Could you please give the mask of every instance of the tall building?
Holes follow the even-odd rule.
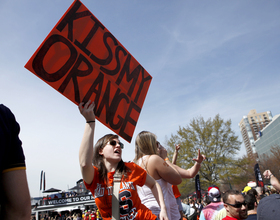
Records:
[[[239,126],[243,139],[245,147],[248,157],[252,158],[253,159],[256,153],[255,145],[255,141],[257,140],[259,132],[260,131],[267,125],[268,125],[271,120],[272,122],[272,115],[270,111],[259,113],[257,113],[255,109],[249,112],[247,116],[243,116],[242,120],[240,121]]]
[[[274,147],[280,147],[280,115],[275,115],[277,116],[274,116],[271,122],[261,131],[259,136],[257,140],[255,141],[255,145],[256,151],[259,157],[260,157],[265,154],[265,155],[269,156],[272,154],[271,149]]]

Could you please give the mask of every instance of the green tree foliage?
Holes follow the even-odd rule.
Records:
[[[238,171],[238,175],[231,176],[231,182],[234,186],[234,188],[240,191],[242,191],[249,181],[256,181],[255,173],[254,171],[254,167],[257,162],[254,160],[253,160],[246,156],[243,156],[243,157],[236,160],[234,168]]]
[[[206,156],[206,160],[202,164],[199,172],[202,189],[207,189],[210,185],[215,184],[220,186],[223,184],[230,186],[231,182],[234,178],[239,179],[240,173],[243,169],[244,164],[249,164],[245,159],[234,159],[240,149],[241,142],[238,139],[231,127],[231,120],[224,121],[218,114],[213,119],[209,118],[206,122],[202,117],[195,118],[190,121],[190,124],[185,127],[179,127],[176,136],[172,134],[170,139],[166,142],[169,147],[169,156],[172,157],[175,148],[175,144],[180,144],[180,149],[177,160],[177,165],[185,169],[190,168],[195,163],[191,160],[197,157],[198,149]],[[194,178],[190,180],[184,180],[179,186],[182,195],[191,192],[195,190]]]
[[[266,154],[260,155],[260,157],[256,159],[250,159],[249,157],[245,156],[244,156],[236,161],[236,166],[239,173],[239,175],[233,176],[231,177],[231,181],[234,185],[235,189],[242,190],[246,185],[249,181],[256,181],[256,179],[254,171],[254,167],[257,162],[259,165],[260,171],[262,175],[264,171],[268,169],[272,172],[277,179],[280,179],[280,174],[279,170],[280,164],[280,148],[279,146],[275,146],[271,148],[270,152],[267,156]],[[265,185],[270,184],[270,181],[262,176],[263,177],[263,181]]]

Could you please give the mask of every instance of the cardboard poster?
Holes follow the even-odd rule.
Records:
[[[96,117],[99,121],[129,142],[131,141],[146,95],[152,79],[150,75],[111,33],[105,27],[79,0],[75,0],[30,59],[24,67],[30,71],[77,105],[82,102],[86,102],[89,100],[95,101],[95,113]]]

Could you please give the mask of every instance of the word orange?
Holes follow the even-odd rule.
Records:
[[[151,82],[152,78],[149,74],[125,48],[79,0],[75,0],[30,59],[25,66],[29,70],[62,94],[76,104],[92,100],[96,103],[95,113],[98,120],[129,142],[131,141],[147,92]]]

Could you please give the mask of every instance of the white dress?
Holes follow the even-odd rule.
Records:
[[[173,193],[172,186],[172,185],[162,179],[159,179],[155,181],[157,181],[161,187],[163,194],[166,208],[169,220],[179,220],[181,217],[176,200],[176,199]],[[137,186],[137,188],[138,194],[141,200],[142,205],[143,204],[152,211],[155,215],[159,216],[160,211],[160,207],[155,198],[150,188],[144,185],[145,186],[141,187]],[[144,159],[149,155],[145,155],[136,162],[140,167]]]

